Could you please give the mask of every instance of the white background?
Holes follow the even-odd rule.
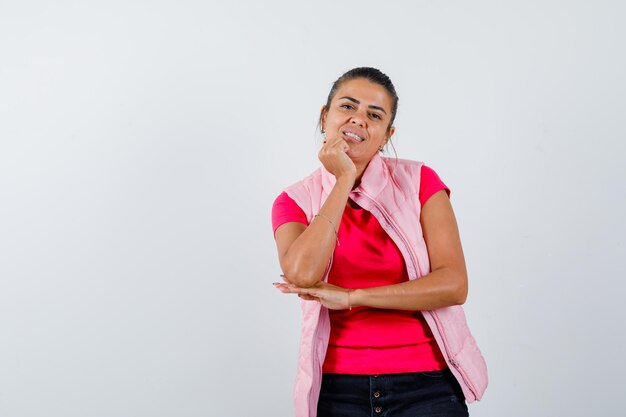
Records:
[[[470,274],[470,295],[465,307],[469,321],[490,368],[490,385],[482,401],[469,406],[472,416],[621,416],[626,378],[624,316],[625,218],[626,60],[624,52],[626,6],[620,1],[350,1],[270,2],[144,1],[1,1],[0,5],[0,417],[287,416],[293,413],[292,394],[299,335],[300,311],[298,300],[278,293],[272,286],[279,273],[270,223],[270,207],[280,190],[318,167],[316,121],[332,82],[347,69],[363,65],[379,67],[393,79],[400,97],[395,146],[399,157],[426,161],[451,188]]]

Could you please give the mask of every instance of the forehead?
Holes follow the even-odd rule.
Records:
[[[369,81],[363,78],[359,78],[343,82],[338,89],[332,101],[345,97],[351,97],[357,100],[362,104],[367,106],[372,105],[378,106],[384,108],[388,113],[391,109],[392,99],[386,89],[380,85]]]

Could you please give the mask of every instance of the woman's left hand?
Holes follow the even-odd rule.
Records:
[[[347,309],[351,307],[350,302],[349,294],[352,290],[343,288],[321,281],[312,286],[307,288],[299,287],[290,283],[274,283],[274,286],[282,292],[288,294],[298,294],[299,297],[305,300],[312,301],[319,301],[324,307],[335,310]]]

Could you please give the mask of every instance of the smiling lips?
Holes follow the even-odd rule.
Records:
[[[356,142],[360,143],[364,141],[364,139],[355,133],[353,132],[347,131],[343,131],[344,135],[350,138],[355,140]]]

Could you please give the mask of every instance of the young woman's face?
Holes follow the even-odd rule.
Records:
[[[322,128],[326,133],[328,139],[332,140],[337,137],[343,138],[348,144],[350,148],[347,153],[357,167],[367,165],[372,158],[387,142],[393,133],[395,128],[388,129],[391,118],[392,98],[383,86],[371,82],[363,78],[359,78],[343,82],[332,99],[329,108],[322,112]]]

